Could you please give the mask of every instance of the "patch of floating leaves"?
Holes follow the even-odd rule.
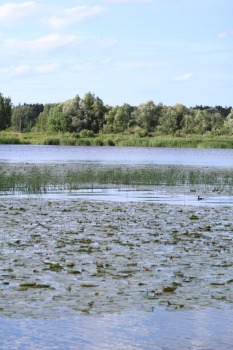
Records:
[[[5,199],[0,202],[1,212],[0,243],[1,247],[0,284],[0,307],[1,315],[9,316],[46,317],[56,316],[63,312],[75,312],[97,314],[109,312],[118,312],[126,308],[141,308],[149,310],[159,304],[169,308],[193,308],[205,306],[220,307],[225,303],[233,306],[233,249],[232,240],[233,228],[231,207],[200,207],[174,206],[152,203],[137,203],[91,202],[79,200],[53,201],[43,198]]]

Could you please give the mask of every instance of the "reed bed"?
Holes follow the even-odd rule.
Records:
[[[52,166],[31,166],[25,170],[15,168],[6,170],[4,166],[0,167],[0,193],[8,192],[15,193],[19,192],[24,193],[45,193],[51,190],[73,190],[81,188],[108,187],[117,187],[122,185],[127,186],[178,186],[209,185],[216,188],[226,186],[233,188],[233,173],[232,169],[210,169],[190,168],[174,166],[159,166],[131,167],[121,166],[117,167],[111,166],[93,166],[84,165],[80,166],[74,166],[72,170],[63,166],[59,169]]]
[[[30,144],[53,145],[91,146],[107,146],[154,147],[190,148],[210,148],[233,149],[233,137],[224,135],[219,136],[211,135],[187,135],[179,136],[150,134],[152,135],[140,137],[142,136],[135,134],[134,135],[128,134],[105,134],[99,133],[90,137],[84,133],[63,133],[57,134],[35,133],[32,132],[26,133],[0,132],[0,144]]]

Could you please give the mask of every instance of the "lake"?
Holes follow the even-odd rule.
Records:
[[[145,350],[185,349],[198,350],[232,349],[233,340],[232,329],[233,324],[232,241],[232,208],[229,202],[233,200],[220,195],[203,202],[197,202],[195,194],[186,194],[174,199],[174,194],[160,193],[160,199],[156,198],[157,192],[144,192],[143,196],[149,197],[144,205],[138,191],[123,191],[123,198],[117,189],[101,190],[93,189],[74,193],[52,194],[48,197],[21,196],[9,197],[0,196],[1,243],[0,294],[0,348],[4,350],[21,349],[55,349],[110,350],[114,349]],[[233,150],[198,149],[134,148],[100,147],[83,147],[0,145],[0,164],[50,164],[79,163],[83,164],[140,166],[147,165],[173,165],[218,168],[233,168]],[[164,283],[175,283],[177,292],[163,291]],[[74,271],[68,266],[66,255],[78,265]],[[38,289],[38,281],[50,284],[52,288]],[[86,309],[85,301],[95,300],[96,307]],[[59,255],[58,270],[49,268]],[[25,288],[23,282],[33,280],[32,288]],[[61,286],[68,281],[73,289],[67,290]],[[98,288],[90,283],[91,278],[98,280]],[[103,261],[96,270],[95,263],[97,258]],[[100,243],[108,247],[103,251],[99,250]],[[137,283],[142,273],[144,278]]]
[[[54,146],[18,145],[0,145],[0,163],[9,165],[14,164],[18,164],[22,167],[26,164],[30,165],[34,164],[38,167],[42,164],[46,164],[52,166],[68,166],[74,164],[98,167],[107,166],[138,167],[169,166],[196,167],[200,169],[230,169],[233,165],[233,150],[223,149],[191,149],[169,148],[119,147],[88,147]],[[175,188],[160,187],[154,188],[151,186],[143,189],[138,186],[133,188],[111,188],[97,188],[93,189],[83,188],[76,190],[69,191],[54,189],[46,193],[47,198],[55,199],[83,198],[94,200],[123,201],[139,201],[189,205],[233,205],[233,198],[232,191],[229,193],[223,193],[218,191],[203,193],[203,189],[198,189],[192,193]],[[201,202],[197,202],[197,194],[205,195],[205,199]]]
[[[147,164],[170,165],[185,165],[192,166],[215,167],[233,167],[233,149],[193,149],[171,148],[156,148],[134,147],[93,147],[53,146],[21,145],[0,145],[0,162],[18,163],[22,162],[35,163],[86,163],[111,164],[143,165]]]

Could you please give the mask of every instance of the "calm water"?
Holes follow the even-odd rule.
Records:
[[[61,146],[47,146],[25,145],[0,145],[0,162],[5,162],[16,163],[20,162],[39,163],[61,163],[78,162],[85,163],[90,162],[108,164],[127,164],[131,165],[148,164],[178,165],[222,167],[233,167],[233,149],[195,149],[173,148],[164,148],[124,147],[83,147]]]
[[[222,195],[211,191],[200,201],[197,200],[197,191],[194,195],[189,192],[183,193],[184,188],[175,187],[172,193],[172,189],[160,190],[156,190],[148,189],[144,190],[124,188],[119,189],[113,188],[102,188],[71,190],[58,190],[48,191],[44,194],[42,194],[0,193],[0,198],[15,198],[16,196],[19,198],[43,198],[48,198],[52,200],[65,200],[84,199],[92,201],[102,201],[125,202],[144,202],[163,203],[172,205],[193,206],[233,206],[233,194],[232,189],[228,195]],[[198,193],[203,193],[201,188]]]
[[[178,165],[187,166],[233,168],[233,150],[223,149],[201,149],[167,148],[121,147],[83,147],[61,146],[14,145],[0,145],[0,163],[41,163],[52,164],[83,163],[103,165],[129,165],[133,166],[140,165]],[[233,196],[231,192],[227,195],[208,194],[203,201],[197,202],[197,194],[203,196],[202,191],[193,195],[189,193],[181,194],[179,188],[173,195],[169,189],[167,193],[156,190],[144,191],[138,189],[135,191],[113,189],[109,189],[81,190],[69,192],[64,191],[49,193],[45,196],[52,199],[83,198],[95,200],[128,201],[139,201],[164,203],[178,205],[176,204],[189,205],[233,205]]]
[[[233,309],[205,309],[189,311],[168,311],[159,308],[149,312],[128,311],[120,314],[106,315],[102,317],[63,315],[58,319],[53,320],[35,319],[28,319],[0,318],[0,349],[4,350],[63,349],[102,350],[140,350],[168,350],[172,349],[199,350],[229,350],[233,348]],[[85,147],[0,145],[0,162],[13,163],[67,163],[71,162],[80,163],[121,164],[135,165],[144,164],[177,165],[218,167],[233,167],[233,150],[203,149],[147,148]],[[179,204],[190,204],[192,197],[183,195],[175,199],[167,198],[165,194],[161,194],[159,200],[175,201]],[[90,199],[97,195],[101,201],[103,195],[112,198],[120,193],[105,193],[97,190],[96,194],[88,190],[84,195]],[[126,192],[125,191],[125,200],[140,200],[140,192]],[[154,200],[158,193],[148,192],[143,196],[147,196],[148,201]],[[74,193],[73,195],[82,197],[84,193]],[[220,202],[225,203],[225,198],[221,197]]]
[[[55,320],[48,320],[22,319],[18,320],[6,319],[0,319],[0,346],[1,350],[12,350],[16,349],[25,350],[51,349],[58,350],[74,350],[78,349],[83,350],[172,350],[176,349],[183,350],[231,350],[233,347],[233,335],[232,331],[233,323],[233,310],[225,310],[205,309],[193,311],[166,311],[158,308],[151,312],[127,312],[117,315],[116,314],[99,317],[94,317],[88,316],[63,318]]]

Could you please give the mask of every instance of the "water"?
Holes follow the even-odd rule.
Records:
[[[96,317],[89,315],[78,316],[61,314],[58,319],[28,318],[14,319],[14,316],[0,318],[0,349],[5,350],[61,349],[104,350],[122,349],[126,350],[168,350],[172,349],[189,350],[222,350],[229,350],[233,348],[233,309],[230,304],[222,309],[208,308],[203,308],[196,310],[170,311],[160,308],[146,312],[133,310]],[[0,163],[82,163],[142,165],[146,164],[195,166],[212,167],[233,167],[233,150],[205,149],[142,148],[94,147],[31,146],[27,145],[0,145]],[[143,192],[123,190],[120,194],[125,201],[141,201],[142,197],[148,201],[156,201],[171,204],[178,204],[197,205],[196,195],[182,195],[176,196],[150,191]],[[119,193],[118,189],[101,189],[99,190],[82,190],[71,193],[55,194],[50,194],[51,199],[60,197],[67,200],[72,197],[77,199],[82,198],[105,200],[119,200]],[[227,205],[232,199],[222,197],[206,198],[201,204],[213,205],[217,201],[219,205]],[[4,201],[4,195],[0,199]]]
[[[23,319],[17,320],[7,319],[0,319],[0,348],[3,350],[12,350],[16,349],[25,350],[41,349],[56,350],[72,349],[91,350],[169,350],[177,349],[184,350],[228,350],[232,349],[233,341],[233,335],[232,331],[233,321],[233,311],[228,309],[224,310],[206,309],[191,311],[166,311],[159,308],[151,312],[134,312],[130,311],[122,314],[111,314],[100,317],[93,317],[89,316],[64,318],[53,320],[47,320]]]
[[[233,149],[218,149],[164,148],[124,147],[93,147],[51,146],[23,145],[0,145],[0,162],[9,164],[32,163],[38,164],[42,163],[49,164],[78,164],[76,163],[95,165],[126,165],[130,166],[145,165],[158,165],[193,166],[207,168],[233,168]],[[195,194],[183,194],[183,190],[178,189],[173,195],[170,190],[161,192],[161,191],[151,189],[150,191],[139,190],[133,191],[128,189],[122,190],[108,188],[91,190],[85,189],[69,192],[67,191],[47,192],[45,196],[52,199],[55,198],[69,199],[70,197],[83,198],[95,200],[128,201],[151,201],[160,203],[191,205],[233,205],[233,200],[232,193],[215,195],[216,193],[208,194],[204,200],[200,202],[197,201],[197,195],[203,195],[202,190]]]
[[[52,200],[67,200],[82,199],[100,201],[127,202],[144,202],[163,203],[171,205],[196,206],[233,206],[233,192],[229,195],[222,195],[211,192],[200,201],[197,198],[197,194],[183,193],[185,187],[177,187],[161,190],[146,189],[146,190],[141,189],[123,188],[89,188],[74,190],[52,190],[42,194],[22,194],[21,192],[17,193],[0,193],[0,198],[13,198],[16,196],[19,198],[46,198]],[[203,193],[203,189],[200,189],[200,193]]]
[[[233,167],[233,149],[212,149],[156,148],[132,147],[92,147],[52,146],[22,145],[0,145],[0,162],[18,163],[22,162],[35,163],[85,163],[116,164],[138,165],[142,164],[175,165],[203,166],[218,167]]]

